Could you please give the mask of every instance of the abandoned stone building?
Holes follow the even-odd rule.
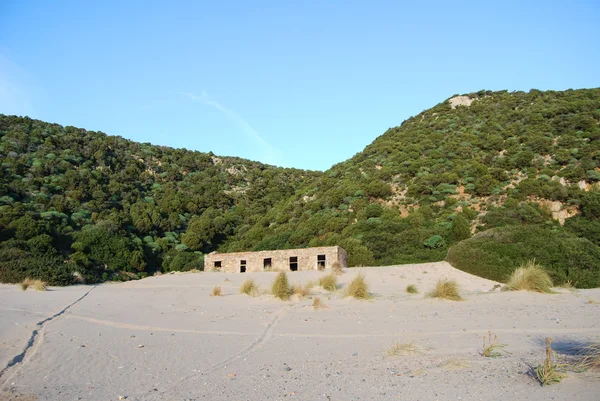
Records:
[[[270,270],[281,271],[291,271],[314,270],[330,268],[334,262],[338,262],[344,267],[346,267],[346,251],[342,248],[338,246],[333,246],[329,247],[319,247],[299,249],[250,252],[222,253],[213,252],[205,256],[204,263],[204,271],[209,271],[238,272],[242,273],[249,272],[257,272]]]

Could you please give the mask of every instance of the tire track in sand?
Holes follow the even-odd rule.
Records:
[[[262,331],[256,340],[252,342],[249,346],[238,353],[214,365],[203,371],[184,376],[164,389],[150,393],[139,393],[131,398],[138,397],[142,399],[151,396],[155,396],[159,394],[164,394],[172,390],[177,387],[183,382],[193,377],[199,377],[210,374],[244,357],[252,352],[261,348],[266,344],[273,335],[273,330],[280,320],[285,314],[289,308],[287,305],[278,311],[273,319],[268,323],[266,328]]]
[[[206,335],[254,336],[259,333],[253,332],[246,332],[215,330],[206,330],[184,329],[142,325],[136,325],[99,319],[78,315],[70,314],[64,317],[71,319],[76,319],[86,321],[91,323],[132,330],[156,332],[184,333]],[[306,332],[302,333],[284,332],[273,334],[271,330],[267,335],[278,337],[319,338],[344,339],[365,338],[396,337],[399,332],[355,333],[316,333]],[[545,328],[524,328],[502,329],[495,329],[494,333],[515,334],[579,334],[596,333],[600,332],[600,327],[574,328]],[[474,334],[482,335],[487,334],[488,329],[472,329],[470,330],[454,330],[423,332],[408,332],[405,334],[424,335],[451,335]],[[272,325],[280,316],[276,315],[270,324]],[[259,339],[265,332],[264,329],[259,335]],[[280,315],[285,308],[278,312]],[[271,326],[267,326],[267,330]]]
[[[162,327],[158,326],[138,325],[105,320],[85,316],[69,314],[71,315],[65,316],[69,319],[75,319],[85,321],[91,323],[117,328],[140,331],[159,332],[180,333],[218,335],[226,335],[253,336],[258,333],[230,331],[214,330],[204,330],[186,329]]]
[[[91,293],[97,286],[94,286],[79,298],[55,314],[38,322],[22,352],[11,359],[7,365],[0,372],[0,391],[4,388],[5,384],[9,382],[12,377],[17,373],[19,369],[17,369],[8,377],[3,382],[2,379],[11,368],[22,363],[26,358],[30,359],[35,353],[40,344],[43,342],[45,328],[50,322],[66,313],[69,309],[81,301]]]

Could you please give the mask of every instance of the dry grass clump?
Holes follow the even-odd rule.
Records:
[[[552,289],[553,285],[552,280],[546,271],[539,265],[534,260],[530,260],[515,270],[510,277],[505,287],[506,290],[513,291],[517,291],[522,290],[543,293],[553,293]]]
[[[327,291],[332,292],[336,290],[337,288],[337,279],[335,275],[334,274],[331,274],[324,276],[319,279],[319,285],[324,289]]]
[[[272,287],[271,291],[274,296],[283,300],[288,300],[292,294],[292,289],[289,284],[286,273],[284,272],[280,272],[272,283]]]
[[[471,368],[472,365],[467,361],[460,359],[451,359],[437,366],[445,370],[459,370]]]
[[[333,263],[331,267],[332,273],[332,274],[337,275],[342,275],[343,273],[342,266],[340,262],[337,261]]]
[[[556,353],[552,350],[551,346],[552,338],[548,337],[546,340],[546,357],[543,363],[536,367],[535,371],[537,378],[542,385],[542,386],[560,382],[566,375],[562,372],[564,365],[558,364],[556,361]]]
[[[327,306],[322,302],[320,297],[316,297],[313,299],[313,303],[312,305],[314,309],[319,309],[324,308]]]
[[[600,342],[596,342],[598,343],[593,343],[584,347],[578,352],[579,362],[576,364],[576,368],[583,371],[592,370],[600,371]]]
[[[502,355],[502,352],[509,353],[504,348],[508,346],[507,344],[498,344],[498,337],[490,331],[488,331],[488,338],[486,343],[486,338],[487,337],[483,336],[483,342],[482,355],[485,357],[498,357]]]
[[[371,297],[368,291],[368,285],[363,275],[359,274],[353,279],[347,288],[346,295],[354,298],[363,300],[370,299]]]
[[[418,292],[416,285],[412,284],[411,284],[406,287],[406,292],[410,294],[417,294]]]
[[[427,297],[438,298],[446,299],[454,301],[462,301],[463,299],[459,292],[458,285],[455,280],[451,280],[442,278],[437,281],[436,286],[433,290],[427,293]]]
[[[29,288],[33,288],[38,291],[47,291],[47,283],[43,281],[38,279],[34,279],[26,278],[20,284],[20,288],[25,291]]]
[[[566,289],[573,292],[577,290],[577,289],[571,280],[569,280],[559,285],[559,288]]]
[[[252,296],[256,296],[258,293],[258,287],[252,279],[246,279],[242,284],[240,288],[240,293]]]
[[[399,356],[413,354],[421,352],[420,348],[413,342],[404,343],[396,342],[386,351],[387,356],[391,357],[394,356]]]
[[[295,285],[291,287],[292,289],[292,293],[302,298],[306,297],[310,295],[310,287],[301,285]]]
[[[220,286],[215,286],[212,291],[211,297],[212,296],[220,296],[222,295],[222,291]]]

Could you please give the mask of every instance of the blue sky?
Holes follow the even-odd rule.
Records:
[[[107,1],[43,1],[1,0],[0,5],[0,113],[20,115],[103,132],[139,141],[247,158],[281,166],[324,170],[356,154],[389,128],[455,94],[488,89],[497,90],[562,89],[600,86],[600,1],[405,2],[401,1]]]

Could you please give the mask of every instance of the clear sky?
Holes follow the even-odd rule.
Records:
[[[389,128],[455,94],[487,89],[496,90],[562,89],[600,86],[600,1],[393,1],[143,1],[49,1],[0,0],[0,113],[21,115],[121,136],[138,141],[247,158],[281,166],[324,170],[356,154]]]

